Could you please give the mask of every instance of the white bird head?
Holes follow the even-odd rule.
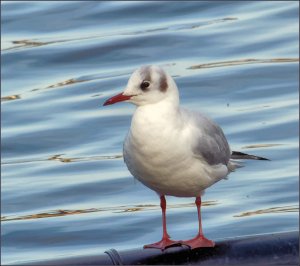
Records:
[[[116,95],[107,100],[103,105],[108,105],[123,101],[129,102],[134,104],[138,106],[149,104],[154,104],[160,102],[164,100],[177,105],[179,102],[179,98],[177,86],[171,76],[168,74],[161,68],[157,66],[143,66],[138,69],[134,71],[129,80],[125,89],[122,93]]]

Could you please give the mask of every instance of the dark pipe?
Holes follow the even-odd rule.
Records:
[[[71,265],[73,266],[82,265],[159,265],[184,264],[205,266],[210,265],[241,265],[245,266],[252,265],[299,265],[299,231],[271,234],[259,235],[247,237],[229,239],[216,242],[215,248],[203,248],[192,250],[185,246],[169,248],[163,252],[156,249],[143,249],[127,250],[118,252],[114,249],[107,250],[105,254],[94,256],[84,256],[67,258],[48,261],[41,261],[23,265],[51,265],[55,266],[66,265]]]

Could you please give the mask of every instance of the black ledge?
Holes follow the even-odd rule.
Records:
[[[191,250],[186,246],[172,247],[162,251],[155,249],[145,249],[141,248],[130,250],[118,251],[114,249],[110,249],[100,255],[86,256],[68,257],[44,261],[37,261],[25,264],[18,265],[51,265],[55,266],[70,265],[74,266],[81,265],[175,265],[199,265],[203,266],[214,265],[232,265],[230,266],[241,265],[245,266],[254,265],[268,265],[272,266],[279,265],[299,265],[299,231],[292,232],[288,232],[269,234],[258,235],[236,238],[227,239],[216,241],[216,246],[213,248],[203,248]]]

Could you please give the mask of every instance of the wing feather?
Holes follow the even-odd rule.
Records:
[[[196,157],[200,157],[204,159],[209,165],[213,165],[222,164],[227,165],[230,159],[231,151],[226,138],[221,128],[213,121],[207,117],[202,114],[183,109],[185,118],[189,120],[189,126],[193,129],[192,132],[193,132],[192,137],[196,139],[193,142],[192,148],[194,153]]]

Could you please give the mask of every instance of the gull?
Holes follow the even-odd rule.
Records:
[[[133,176],[147,187],[155,191],[159,196],[162,213],[163,235],[161,240],[152,244],[145,245],[144,248],[155,248],[163,250],[169,247],[179,245],[186,245],[193,249],[203,247],[214,247],[215,243],[204,236],[201,221],[201,197],[206,189],[222,179],[226,179],[227,175],[240,166],[234,159],[249,159],[268,160],[264,158],[239,152],[232,152],[221,128],[212,120],[203,114],[186,109],[180,106],[179,91],[173,78],[160,67],[152,65],[147,65],[139,68],[133,72],[124,91],[106,100],[103,105],[109,105],[119,102],[128,102],[137,106],[133,115],[130,128],[123,145],[123,157],[128,169]],[[172,240],[167,232],[166,217],[166,201],[165,196],[186,197],[195,197],[195,203],[197,208],[199,225],[197,234],[193,239],[182,241]]]

